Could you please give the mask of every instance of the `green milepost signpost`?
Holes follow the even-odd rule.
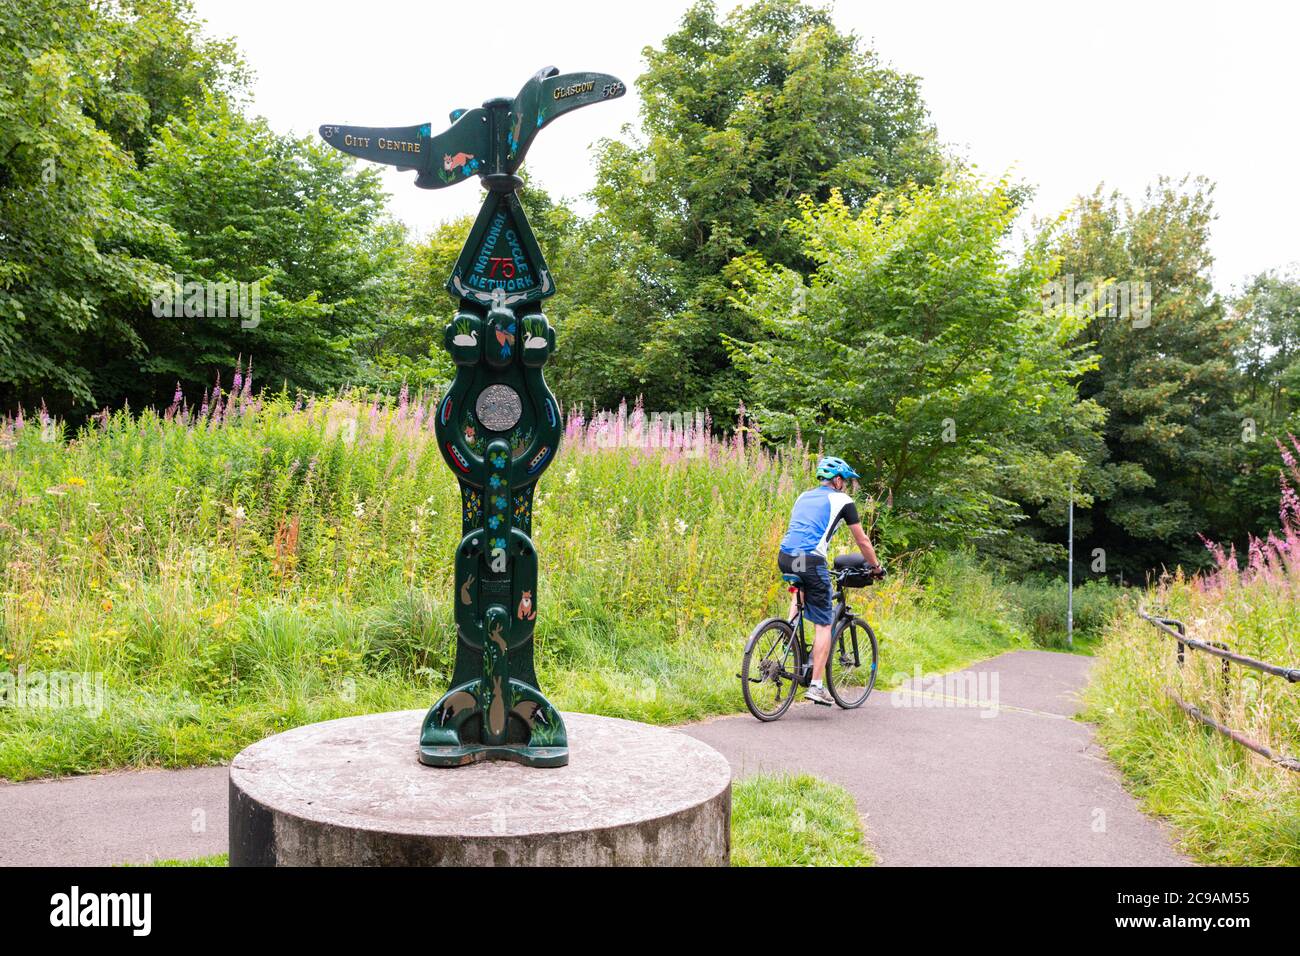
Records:
[[[457,368],[451,387],[437,408],[436,434],[442,455],[460,483],[463,539],[456,551],[454,597],[458,642],[451,687],[424,717],[418,759],[430,766],[458,766],[482,760],[505,759],[543,768],[568,764],[567,731],[559,714],[537,687],[532,638],[538,614],[536,550],[530,535],[535,484],[555,456],[562,432],[559,409],[541,371],[555,347],[555,332],[540,308],[543,301],[556,287],[516,194],[523,181],[515,174],[538,131],[559,116],[583,106],[623,96],[626,86],[612,75],[586,72],[563,74],[546,67],[529,80],[514,99],[494,98],[477,108],[452,112],[450,128],[435,136],[428,125],[383,128],[325,125],[319,131],[327,143],[351,155],[417,172],[416,186],[439,189],[478,175],[488,194],[446,286],[459,305],[443,340]]]

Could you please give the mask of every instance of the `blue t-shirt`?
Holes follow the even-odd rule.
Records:
[[[780,545],[780,550],[788,554],[815,554],[825,559],[828,541],[841,522],[851,525],[859,523],[860,519],[852,498],[847,494],[836,491],[826,483],[800,495],[792,510],[789,528]]]

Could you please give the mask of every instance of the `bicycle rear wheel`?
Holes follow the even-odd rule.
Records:
[[[773,721],[782,716],[793,700],[798,686],[795,677],[799,663],[793,629],[787,620],[771,618],[760,623],[746,642],[740,677],[745,703],[752,714],[761,721]]]
[[[826,669],[826,685],[836,703],[844,709],[852,709],[862,705],[873,689],[877,674],[878,652],[876,637],[866,621],[856,617],[849,617],[842,620],[832,635],[832,641]]]

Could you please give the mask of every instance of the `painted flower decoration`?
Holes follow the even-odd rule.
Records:
[[[505,549],[505,539],[502,537],[498,537],[491,539],[490,544],[493,549]]]
[[[500,516],[493,514],[488,520],[488,527],[494,530],[500,526],[501,522]]]
[[[466,518],[471,520],[477,517],[481,506],[481,500],[477,492],[465,495],[464,508]]]
[[[493,452],[490,456],[491,463],[498,469],[506,467],[507,457],[504,452]]]
[[[497,495],[492,498],[492,505],[495,510],[502,511],[506,509],[507,505],[507,499],[502,495]]]

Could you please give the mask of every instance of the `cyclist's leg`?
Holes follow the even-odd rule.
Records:
[[[816,624],[815,629],[815,639],[813,649],[813,680],[818,681],[824,680],[826,663],[828,659],[831,645],[831,625]]]
[[[819,682],[824,679],[825,665],[829,655],[833,613],[829,572],[825,563],[807,569],[804,575],[805,615],[814,624],[815,634],[813,653],[813,680]]]

